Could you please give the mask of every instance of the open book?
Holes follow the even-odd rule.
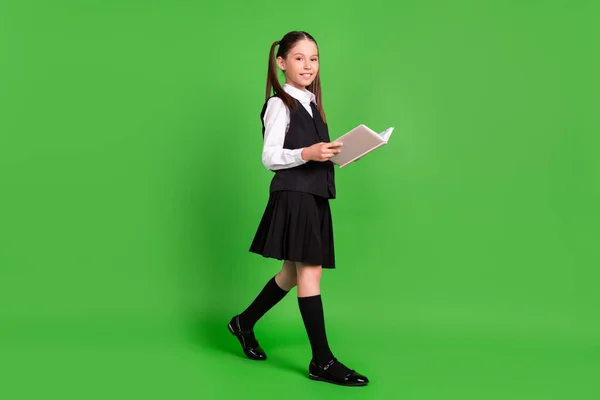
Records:
[[[390,127],[380,134],[377,133],[363,124],[361,124],[335,140],[343,143],[340,153],[334,155],[330,160],[341,168],[369,153],[387,143],[395,127]]]

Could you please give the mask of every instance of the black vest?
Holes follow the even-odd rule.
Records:
[[[330,161],[321,162],[309,161],[302,165],[291,168],[276,170],[270,186],[270,192],[288,190],[305,192],[326,198],[335,199],[336,193],[334,174],[334,164]],[[328,129],[314,103],[310,102],[313,118],[299,101],[295,98],[297,107],[289,109],[290,117],[290,125],[285,137],[283,148],[292,150],[307,147],[319,142],[330,142]],[[265,128],[263,119],[268,102],[265,102],[260,117],[261,116],[263,139]]]

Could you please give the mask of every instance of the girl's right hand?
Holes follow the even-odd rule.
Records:
[[[323,162],[328,160],[336,154],[342,151],[338,148],[342,146],[342,143],[337,141],[335,142],[327,143],[323,142],[317,143],[309,147],[304,148],[301,154],[302,159],[306,161],[314,161]]]

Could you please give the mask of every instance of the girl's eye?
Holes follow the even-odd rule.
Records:
[[[302,60],[302,58],[297,58],[298,61]]]
[[[313,62],[317,62],[318,60],[315,58],[312,59]]]

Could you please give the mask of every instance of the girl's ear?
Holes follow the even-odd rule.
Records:
[[[285,71],[285,60],[281,57],[277,57],[277,63],[279,67],[282,71]]]

